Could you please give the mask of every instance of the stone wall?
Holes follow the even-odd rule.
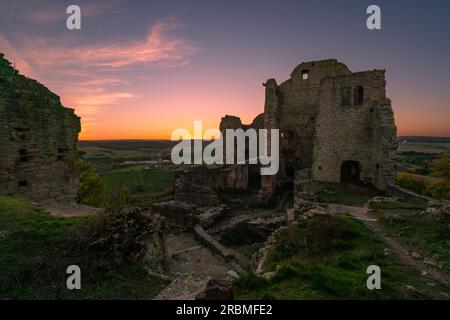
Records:
[[[396,130],[390,100],[386,98],[385,89],[385,79],[383,70],[374,70],[376,71],[363,72],[337,77],[324,78],[320,87],[319,109],[317,118],[313,152],[313,180],[339,182],[341,178],[341,167],[345,161],[353,161],[359,163],[359,180],[372,184],[380,189],[385,189],[386,183],[393,183],[395,179],[395,171],[394,158],[397,147]],[[357,87],[363,88],[363,99],[360,104],[355,101],[355,91]]]
[[[305,62],[296,67],[288,80],[278,85],[275,79],[269,79],[265,84],[265,100],[264,113],[258,116],[251,125],[243,125],[238,117],[228,116],[222,119],[220,128],[242,128],[253,127],[270,129],[275,128],[280,129],[280,170],[276,176],[261,176],[261,198],[268,198],[276,186],[294,180],[295,174],[298,170],[311,169],[311,180],[337,182],[343,180],[348,171],[359,180],[372,184],[380,189],[385,189],[386,185],[394,183],[396,169],[394,159],[397,149],[396,128],[390,100],[386,96],[385,70],[377,70],[352,73],[346,65],[334,59]]]
[[[38,82],[20,75],[0,53],[0,152],[2,156],[0,163],[0,193],[20,195],[39,202],[66,201],[74,200],[78,187],[78,179],[74,166],[78,155],[77,148],[78,135],[80,131],[80,118],[75,115],[73,110],[61,106],[60,98]]]
[[[214,190],[230,188],[237,189],[246,189],[248,185],[248,165],[233,165],[229,166],[223,165],[194,165],[187,168],[176,171],[175,176],[176,182],[174,192],[174,198],[175,200],[197,205],[201,207],[206,206],[215,206],[221,204]]]

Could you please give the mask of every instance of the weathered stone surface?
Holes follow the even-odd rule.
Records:
[[[345,65],[334,59],[329,60],[305,62],[295,68],[290,79],[279,85],[273,78],[265,82],[265,100],[264,113],[258,116],[251,125],[242,124],[239,118],[232,116],[223,117],[220,126],[222,132],[228,128],[255,128],[280,129],[280,170],[276,176],[261,176],[261,191],[258,197],[258,202],[264,202],[273,192],[276,186],[285,181],[293,181],[296,171],[302,171],[308,176],[300,175],[299,179],[304,181],[305,189],[309,180],[332,182],[338,182],[349,178],[369,183],[380,189],[386,189],[386,185],[395,182],[395,168],[394,157],[397,149],[396,128],[390,100],[386,96],[385,70],[377,70],[352,73]]]
[[[219,204],[220,202],[217,196],[210,186],[215,184],[219,184],[219,177],[214,183],[210,175],[210,171],[207,166],[193,166],[187,169],[179,170],[175,172],[175,177],[176,181],[174,191],[174,198],[175,200],[184,202],[202,207],[207,206],[214,206]]]
[[[251,262],[254,269],[256,273],[260,274],[264,273],[264,265],[266,261],[269,252],[274,246],[276,242],[278,236],[288,228],[287,226],[281,226],[269,236],[264,246],[265,247],[260,248],[252,257],[252,261]]]
[[[209,281],[212,280],[208,277],[204,277],[198,276],[192,273],[186,273],[179,276],[168,286],[157,295],[153,300],[195,300],[197,295],[205,290]]]
[[[432,200],[428,202],[426,210],[427,213],[448,214],[450,214],[450,201],[446,200]]]
[[[220,206],[208,207],[204,208],[196,215],[195,220],[201,225],[205,228],[207,228],[213,225],[222,217],[225,207],[225,205],[218,205]]]
[[[194,229],[195,234],[199,241],[203,243],[208,247],[227,261],[229,261],[234,258],[233,257],[233,252],[229,249],[226,248],[215,239],[209,234],[205,231],[201,225],[196,225],[195,224]]]
[[[0,53],[0,151],[2,158],[0,165],[0,192],[15,195],[22,195],[38,202],[63,201],[74,201],[78,187],[78,179],[74,165],[78,155],[77,150],[77,142],[80,129],[80,118],[74,114],[74,110],[66,108],[61,105],[60,98],[38,82],[20,75]]]
[[[150,210],[154,213],[157,213],[164,217],[168,223],[176,225],[182,227],[193,227],[194,215],[195,215],[196,207],[192,205],[179,201],[170,201],[166,202],[155,203]]]
[[[232,283],[215,279],[212,279],[208,281],[205,289],[201,292],[196,295],[196,300],[234,300],[233,292],[233,288]]]
[[[99,216],[95,228],[95,232],[87,234],[87,237],[78,243],[82,250],[86,250],[92,257],[100,260],[104,259],[111,263],[120,265],[124,263],[128,258],[132,257],[141,260],[148,271],[159,274],[170,274],[171,259],[168,253],[166,242],[166,238],[167,230],[164,218],[158,215],[147,215],[142,212],[140,208],[129,208],[116,212],[106,212]]]

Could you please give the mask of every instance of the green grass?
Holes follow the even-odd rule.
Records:
[[[317,217],[292,226],[280,235],[274,248],[270,251],[265,271],[272,271],[276,272],[274,277],[269,281],[251,273],[243,274],[236,282],[236,291],[235,296],[239,299],[385,299],[424,298],[429,297],[424,284],[420,283],[411,272],[401,268],[393,256],[384,256],[384,244],[360,222],[350,217]],[[369,275],[365,272],[370,265],[378,265],[381,269],[381,290],[367,290],[366,281]],[[420,293],[408,293],[403,289],[407,285],[414,286]]]
[[[111,193],[116,191],[123,185],[127,187],[132,194],[145,193],[159,193],[164,191],[169,188],[172,188],[174,183],[174,176],[172,170],[164,168],[151,168],[147,170],[141,169],[122,169],[116,170],[106,173],[100,175],[105,182],[107,189],[107,191]]]
[[[420,213],[424,210],[424,205],[416,204],[400,203],[382,203],[372,206],[375,214],[379,219],[380,224],[385,231],[390,235],[397,237],[412,250],[426,257],[434,260],[438,263],[442,265],[443,271],[450,275],[450,216],[443,214]],[[385,214],[385,212],[394,213],[402,219],[389,219]]]
[[[380,202],[372,203],[370,205],[370,209],[381,211],[400,212],[400,213],[405,212],[410,213],[415,212],[419,212],[425,210],[425,204],[423,203],[414,202],[392,201],[384,201]]]
[[[91,265],[97,261],[87,261],[84,257],[75,255],[70,249],[79,234],[85,230],[93,220],[89,217],[82,217],[66,218],[50,216],[36,208],[27,201],[0,195],[0,299],[132,299],[137,298],[148,299],[157,294],[163,285],[162,281],[149,276],[141,266],[132,261],[105,273],[91,273]],[[66,287],[66,267],[73,264],[80,265],[82,274],[82,289],[70,291]]]
[[[382,191],[378,190],[373,187],[364,185],[357,185],[348,183],[321,183],[326,188],[319,193],[319,201],[325,203],[330,203],[348,205],[358,206],[362,206],[371,198],[377,196],[383,196],[384,194]]]

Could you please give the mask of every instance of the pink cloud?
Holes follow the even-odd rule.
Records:
[[[121,69],[138,64],[146,66],[161,67],[173,67],[186,65],[189,61],[188,58],[199,50],[191,45],[186,40],[168,36],[168,32],[178,26],[174,21],[166,21],[164,22],[159,22],[152,27],[144,40],[138,40],[122,44],[112,44],[106,43],[73,47],[69,49],[63,45],[59,45],[48,40],[40,39],[31,42],[26,45],[29,50],[35,51],[36,57],[39,53],[39,63],[44,66],[48,67],[67,68],[80,67],[85,68],[98,68],[102,71],[114,69]],[[35,48],[49,48],[43,53],[41,49],[37,53]]]
[[[23,74],[38,80],[60,95],[63,102],[66,106],[75,108],[77,113],[82,117],[85,131],[89,129],[104,109],[138,97],[133,90],[132,82],[138,80],[129,75],[125,77],[123,71],[133,67],[152,68],[180,67],[188,64],[191,56],[198,52],[198,48],[191,45],[187,40],[173,36],[168,32],[179,26],[174,19],[159,22],[152,26],[144,39],[131,41],[124,43],[103,43],[75,46],[72,39],[57,40],[53,39],[26,39],[15,45],[0,35],[0,49],[5,52],[7,58],[15,62],[17,68]]]
[[[29,12],[24,16],[29,20],[35,23],[48,24],[67,19],[66,7],[62,5],[56,6],[53,4],[46,6],[42,5],[43,9],[37,8],[31,8]],[[79,5],[82,13],[82,17],[91,17],[96,16],[100,14],[109,12],[113,9],[118,5],[118,1],[108,1],[108,3],[94,3]]]

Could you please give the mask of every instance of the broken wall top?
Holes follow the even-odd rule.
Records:
[[[31,79],[19,74],[18,70],[14,68],[8,60],[4,58],[4,54],[0,53],[0,110],[6,106],[12,104],[20,106],[46,108],[64,108],[61,103],[60,97],[52,92],[46,87],[35,80]]]

